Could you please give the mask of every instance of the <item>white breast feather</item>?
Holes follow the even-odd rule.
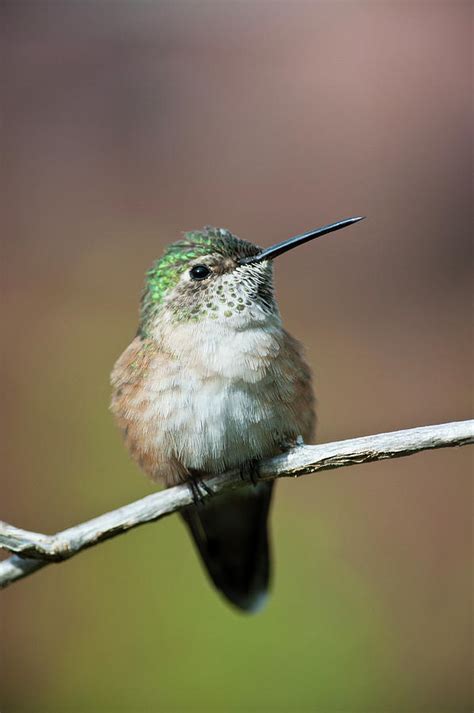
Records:
[[[168,449],[185,467],[211,473],[238,466],[245,460],[258,459],[278,452],[285,433],[292,430],[292,415],[281,403],[269,397],[278,372],[275,368],[281,348],[282,334],[279,316],[268,316],[266,324],[249,325],[233,320],[227,322],[186,323],[175,326],[165,336],[166,346],[173,354],[165,369],[160,368],[148,375],[146,392],[148,405],[142,416],[144,429],[151,435],[157,448],[165,454]]]

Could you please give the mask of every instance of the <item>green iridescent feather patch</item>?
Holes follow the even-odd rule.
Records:
[[[225,229],[208,227],[198,231],[192,231],[184,233],[184,239],[169,245],[162,257],[158,258],[146,274],[146,280],[141,300],[138,336],[147,336],[147,328],[159,311],[162,302],[166,293],[178,283],[181,275],[187,268],[190,261],[200,256],[216,253],[225,257],[244,257],[256,254],[259,250],[254,244],[240,239]]]

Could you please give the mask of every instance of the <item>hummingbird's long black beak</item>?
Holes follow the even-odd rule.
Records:
[[[366,216],[361,216],[345,219],[293,237],[265,249],[257,255],[239,259],[238,263],[241,265],[247,265],[257,263],[266,260],[271,260],[285,252],[316,238],[320,237],[328,233],[338,230],[362,220]]]

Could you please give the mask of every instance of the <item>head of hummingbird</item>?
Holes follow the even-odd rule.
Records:
[[[297,236],[265,249],[237,237],[226,229],[209,227],[185,233],[182,240],[170,245],[148,271],[141,301],[138,335],[145,339],[163,320],[169,323],[209,321],[242,327],[247,322],[262,322],[272,315],[278,316],[278,309],[274,298],[272,260],[279,255],[303,243],[356,222],[362,218],[349,218]]]

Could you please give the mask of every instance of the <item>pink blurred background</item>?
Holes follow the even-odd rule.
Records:
[[[154,489],[129,460],[108,412],[110,366],[134,333],[143,274],[155,257],[183,231],[214,223],[263,246],[347,215],[366,214],[366,222],[288,254],[276,264],[277,293],[287,329],[304,342],[315,374],[319,408],[318,442],[471,417],[471,173],[472,119],[470,78],[471,4],[463,2],[312,2],[177,0],[173,2],[4,2],[0,5],[2,45],[2,192],[4,393],[2,518],[20,527],[51,533],[138,498]],[[471,462],[469,449],[439,451],[278,484],[273,520],[276,575],[272,600],[263,615],[247,620],[230,611],[209,586],[177,517],[140,529],[17,583],[2,594],[2,711],[427,711],[471,711]]]

